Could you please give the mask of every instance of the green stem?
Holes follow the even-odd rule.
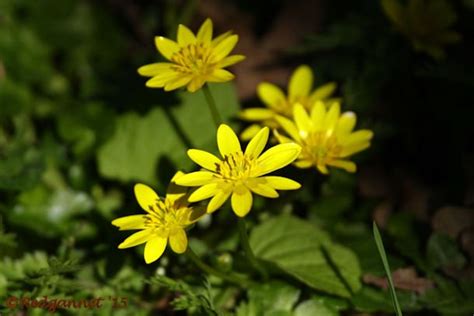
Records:
[[[389,282],[390,291],[393,305],[397,316],[402,316],[402,312],[399,304],[394,285],[391,274],[391,272],[386,254],[383,244],[383,242],[376,224],[377,223],[373,222],[373,232],[378,251],[380,255],[384,268],[386,274]]]
[[[221,279],[241,286],[247,287],[253,283],[249,280],[236,275],[232,273],[225,273],[214,268],[202,261],[188,245],[186,253],[189,259],[195,263],[200,269],[207,273],[215,276]]]
[[[218,111],[217,108],[216,104],[209,87],[207,83],[202,87],[202,89],[204,94],[211,113],[216,128],[220,127],[219,126],[222,122],[222,120]]]
[[[241,244],[245,253],[246,256],[250,262],[254,267],[264,278],[264,279],[268,279],[268,274],[266,270],[261,266],[254,254],[250,246],[248,235],[247,233],[245,219],[243,218],[239,218],[238,221],[238,226],[241,240]]]

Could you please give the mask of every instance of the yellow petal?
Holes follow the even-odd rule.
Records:
[[[363,143],[368,141],[372,139],[373,135],[373,132],[369,130],[359,130],[353,133],[352,133],[343,140],[342,143],[343,146],[350,146],[359,143]]]
[[[284,177],[276,176],[265,176],[267,177],[262,177],[266,182],[267,186],[268,185],[274,189],[279,190],[295,190],[301,188],[301,185],[297,182],[293,180]]]
[[[182,198],[187,194],[188,188],[181,186],[177,185],[176,182],[177,179],[184,175],[184,173],[180,171],[177,171],[171,180],[168,186],[166,195],[166,199],[172,202],[173,203]]]
[[[134,190],[135,196],[138,202],[142,209],[148,212],[150,211],[150,208],[154,207],[156,204],[160,199],[159,197],[153,189],[148,186],[144,184],[139,183],[134,186]]]
[[[287,137],[282,135],[276,130],[274,130],[273,133],[275,137],[278,141],[278,142],[283,144],[284,143],[294,143],[295,141]]]
[[[264,108],[248,108],[243,110],[242,110],[239,115],[240,118],[244,120],[253,121],[258,121],[267,120],[273,118],[274,114],[274,112],[268,109]]]
[[[221,160],[212,154],[202,150],[195,149],[191,149],[187,151],[187,153],[191,160],[193,160],[195,163],[204,168],[212,171],[216,171],[216,167],[221,163]]]
[[[230,190],[220,190],[210,201],[207,207],[207,213],[211,213],[215,211],[221,207],[229,197],[232,191]]]
[[[192,77],[188,75],[184,75],[184,76],[179,77],[165,84],[164,89],[166,91],[171,91],[184,86],[188,84],[191,81]]]
[[[214,177],[214,173],[207,171],[196,171],[198,172],[194,172],[186,174],[176,180],[176,184],[183,186],[199,186],[207,184],[211,182],[215,179]]]
[[[145,246],[144,255],[145,261],[148,265],[149,264],[159,259],[162,255],[163,254],[167,244],[167,238],[159,237],[154,237],[153,239],[149,240]]]
[[[150,64],[142,66],[138,69],[138,73],[143,76],[155,76],[159,74],[164,71],[169,71],[171,67],[174,64],[168,63],[152,63],[154,64]]]
[[[218,191],[217,186],[219,185],[216,183],[210,183],[205,185],[204,185],[199,188],[195,191],[189,196],[188,201],[192,203],[207,199],[214,196]]]
[[[169,236],[169,240],[170,244],[171,247],[174,252],[180,254],[185,252],[187,248],[188,242],[187,236],[184,230],[185,229],[178,229],[175,233]]]
[[[318,165],[316,166],[317,168],[321,173],[326,175],[330,173],[329,172],[326,166],[324,165]]]
[[[222,34],[218,36],[214,39],[212,40],[211,45],[214,47],[221,43],[222,41],[226,39],[232,35],[232,32],[230,31],[227,32]]]
[[[307,113],[305,108],[300,103],[296,103],[294,107],[293,112],[294,120],[298,129],[299,133],[302,138],[306,137],[312,126],[312,122]]]
[[[246,141],[250,140],[252,138],[261,130],[262,126],[261,126],[257,124],[253,124],[243,130],[240,136],[241,140]]]
[[[152,88],[159,88],[163,87],[168,83],[175,80],[176,79],[180,76],[180,74],[174,71],[169,71],[167,70],[153,77],[146,82],[146,86]]]
[[[238,41],[238,35],[231,35],[223,40],[214,47],[213,51],[215,60],[220,60],[227,56],[234,48]]]
[[[346,112],[341,115],[337,127],[337,131],[338,135],[343,137],[351,133],[356,123],[356,117],[355,113],[351,112]]]
[[[227,155],[232,153],[241,152],[241,147],[238,138],[234,132],[229,126],[225,124],[221,124],[218,129],[217,134],[217,142],[219,150],[223,158]]]
[[[364,150],[370,147],[370,142],[366,141],[368,142],[359,142],[349,146],[344,146],[343,149],[340,154],[340,157],[343,158],[347,157],[356,153]]]
[[[170,60],[174,53],[178,52],[180,49],[180,47],[176,42],[164,37],[160,36],[156,37],[155,38],[155,44],[157,48],[162,55],[169,60]]]
[[[300,154],[301,148],[300,146],[294,143],[286,143],[277,145],[269,149],[260,156],[257,161],[259,167],[257,171],[253,176],[256,177],[272,172],[285,166],[293,162],[298,156]]]
[[[262,101],[264,103],[268,106],[272,108],[273,108],[277,107],[279,103],[285,102],[285,96],[282,90],[278,87],[273,84],[264,82],[259,84],[257,89],[257,93],[259,97]]]
[[[302,65],[295,70],[290,79],[288,89],[290,100],[294,100],[298,97],[304,97],[308,96],[312,86],[313,82],[313,74],[310,67],[306,65]]]
[[[207,18],[203,24],[201,26],[197,34],[197,40],[206,43],[210,43],[212,39],[213,31],[213,24],[211,19]]]
[[[340,112],[340,107],[339,103],[333,103],[330,108],[325,118],[323,125],[325,130],[330,130],[330,131],[334,130],[337,124],[339,118]]]
[[[118,218],[112,221],[112,225],[119,227],[120,230],[130,230],[141,229],[145,229],[145,222],[147,218],[145,215],[129,215],[131,216],[127,216],[119,218]]]
[[[196,42],[196,38],[192,31],[188,29],[185,25],[179,24],[178,28],[177,37],[178,44],[181,46],[186,46],[190,44],[194,44]]]
[[[254,185],[249,185],[250,190],[255,193],[262,196],[269,198],[275,198],[279,197],[279,195],[277,191],[268,185],[258,183]]]
[[[295,162],[294,163],[294,164],[296,167],[301,169],[305,169],[309,168],[313,166],[313,162],[310,160],[299,160]]]
[[[347,171],[348,172],[354,173],[356,170],[356,164],[351,161],[343,160],[334,160],[330,162],[327,164],[336,167],[341,168]]]
[[[123,241],[118,247],[119,249],[123,249],[133,247],[141,244],[146,242],[152,238],[153,238],[153,234],[151,229],[146,229],[148,230],[143,230],[135,233],[130,236]]]
[[[235,64],[242,61],[246,58],[244,55],[234,55],[226,57],[220,62],[219,63],[219,67],[224,68]]]
[[[194,92],[198,90],[204,85],[205,81],[205,80],[202,79],[201,76],[196,76],[198,77],[193,78],[188,85],[187,88],[189,92]]]
[[[321,130],[325,127],[323,125],[326,115],[326,108],[323,102],[321,101],[316,101],[312,109],[311,114],[311,119],[313,123],[314,130],[316,131]]]
[[[301,137],[299,132],[296,126],[292,121],[285,117],[281,116],[276,116],[276,120],[287,134],[295,141],[300,141]]]
[[[215,69],[211,75],[209,77],[208,75],[207,81],[212,82],[226,82],[231,80],[234,79],[235,76],[230,72],[224,69]]]
[[[231,202],[232,208],[235,214],[240,217],[244,217],[250,211],[252,204],[253,199],[252,197],[252,193],[245,186],[241,186],[235,190],[234,191],[231,198]]]
[[[253,158],[257,158],[263,150],[265,147],[267,143],[269,134],[269,129],[266,127],[264,127],[253,137],[247,146],[244,154]]]
[[[318,100],[324,100],[331,96],[333,94],[337,87],[336,83],[332,82],[323,85],[317,88],[310,96],[310,102],[314,102]]]

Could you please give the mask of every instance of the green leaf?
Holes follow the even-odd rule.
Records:
[[[284,215],[269,220],[258,226],[252,232],[250,238],[251,247],[258,258],[271,262],[284,271],[312,288],[343,297],[350,297],[352,292],[357,292],[361,286],[360,279],[361,271],[356,255],[349,249],[331,242],[328,234],[307,222],[288,215]]]
[[[427,248],[427,256],[429,263],[433,269],[449,266],[450,267],[459,269],[463,267],[466,263],[466,259],[458,247],[455,241],[448,236],[435,233],[431,235],[428,241]]]
[[[308,300],[298,305],[294,312],[293,316],[338,316],[339,312],[335,309],[325,304],[321,300],[315,299]]]
[[[186,151],[190,146],[204,149],[215,148],[216,131],[204,97],[200,90],[193,94],[184,92],[180,94],[182,101],[180,105],[169,108],[158,107],[150,111],[146,116],[142,117],[135,113],[131,112],[119,117],[115,133],[100,149],[97,156],[100,173],[105,177],[125,181],[141,181],[149,183],[155,183],[157,179],[157,173],[159,167],[166,168],[167,178],[173,174],[168,170],[173,168],[184,169],[191,169],[194,164],[186,155]],[[231,84],[215,84],[211,89],[222,117],[226,121],[236,113],[238,106],[236,94]]]
[[[244,303],[239,306],[237,310],[237,315],[246,316],[261,316],[259,315],[268,316],[287,315],[292,316],[291,311],[298,299],[300,294],[299,290],[287,284],[280,282],[269,282],[271,283],[266,283],[255,286],[249,289],[248,294],[248,303]]]

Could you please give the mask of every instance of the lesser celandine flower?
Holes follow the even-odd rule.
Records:
[[[296,103],[301,104],[310,111],[316,101],[324,101],[331,102],[335,100],[332,96],[336,88],[336,84],[332,82],[323,85],[312,91],[313,81],[313,73],[310,67],[306,65],[301,65],[291,75],[288,86],[288,95],[285,94],[279,87],[271,83],[265,82],[259,84],[257,90],[258,97],[265,104],[266,108],[251,108],[245,109],[239,114],[242,119],[256,123],[247,128],[241,135],[242,139],[247,140],[254,136],[260,129],[262,125],[274,128],[278,127],[274,119],[278,115],[282,115],[290,118],[293,112],[293,108]]]
[[[229,31],[213,39],[213,25],[211,20],[207,19],[202,25],[196,35],[184,25],[179,25],[177,33],[177,42],[161,36],[155,37],[155,44],[158,50],[169,62],[163,62],[155,63],[143,66],[138,69],[139,75],[153,77],[146,82],[146,86],[154,88],[163,88],[167,92],[187,85],[188,91],[193,92],[201,88],[207,82],[225,82],[233,79],[234,75],[223,68],[227,67],[243,60],[245,57],[241,55],[228,56],[238,42],[238,35],[234,35]]]
[[[408,0],[404,6],[397,0],[382,0],[382,8],[387,16],[399,31],[409,38],[415,50],[425,52],[429,54],[434,58],[439,59],[443,58],[445,54],[444,50],[444,46],[461,41],[461,35],[449,28],[456,22],[457,18],[455,11],[448,1],[444,0]]]
[[[146,242],[144,256],[146,263],[150,263],[155,261],[161,257],[169,241],[172,250],[176,253],[185,253],[188,243],[185,228],[199,219],[205,212],[204,208],[200,207],[189,207],[187,199],[187,189],[172,183],[184,174],[179,172],[173,177],[169,186],[165,199],[161,200],[154,190],[143,184],[139,184],[135,185],[134,190],[137,201],[141,207],[148,214],[132,215],[116,219],[111,223],[116,226],[121,230],[141,230],[130,236],[117,247],[121,249],[137,246]]]
[[[265,175],[292,163],[298,156],[301,149],[299,145],[291,143],[278,145],[269,149],[262,154],[268,140],[269,128],[262,128],[252,139],[247,146],[245,151],[242,151],[240,143],[236,135],[228,125],[220,124],[217,133],[217,143],[222,158],[217,157],[210,153],[201,150],[193,149],[188,150],[188,156],[196,163],[201,166],[203,170],[187,174],[177,180],[178,185],[200,187],[190,195],[189,202],[201,201],[212,197],[207,207],[207,212],[215,212],[231,195],[231,203],[233,211],[240,217],[244,216],[250,211],[253,201],[252,192],[259,195],[270,198],[275,198],[279,196],[277,190],[292,190],[300,188],[300,184],[290,179],[277,176],[267,176]]]
[[[326,106],[321,102],[317,102],[309,115],[305,108],[300,104],[295,105],[293,112],[293,121],[280,115],[277,119],[283,129],[291,138],[286,137],[275,131],[275,135],[281,143],[286,143],[295,142],[302,146],[302,151],[295,164],[298,168],[305,168],[316,167],[322,174],[328,174],[328,166],[341,168],[349,172],[356,172],[356,164],[348,160],[349,156],[368,148],[373,135],[372,131],[368,130],[360,130],[353,132],[354,127],[356,123],[356,115],[352,112],[346,112],[341,115],[339,103],[334,102],[327,111]]]

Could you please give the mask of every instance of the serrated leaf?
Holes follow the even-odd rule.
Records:
[[[307,222],[288,215],[284,215],[269,220],[258,226],[252,232],[250,239],[251,247],[258,258],[271,262],[289,274],[311,287],[328,293],[344,297],[350,297],[352,292],[357,292],[361,286],[360,280],[361,271],[356,255],[349,249],[331,242],[328,234]]]

